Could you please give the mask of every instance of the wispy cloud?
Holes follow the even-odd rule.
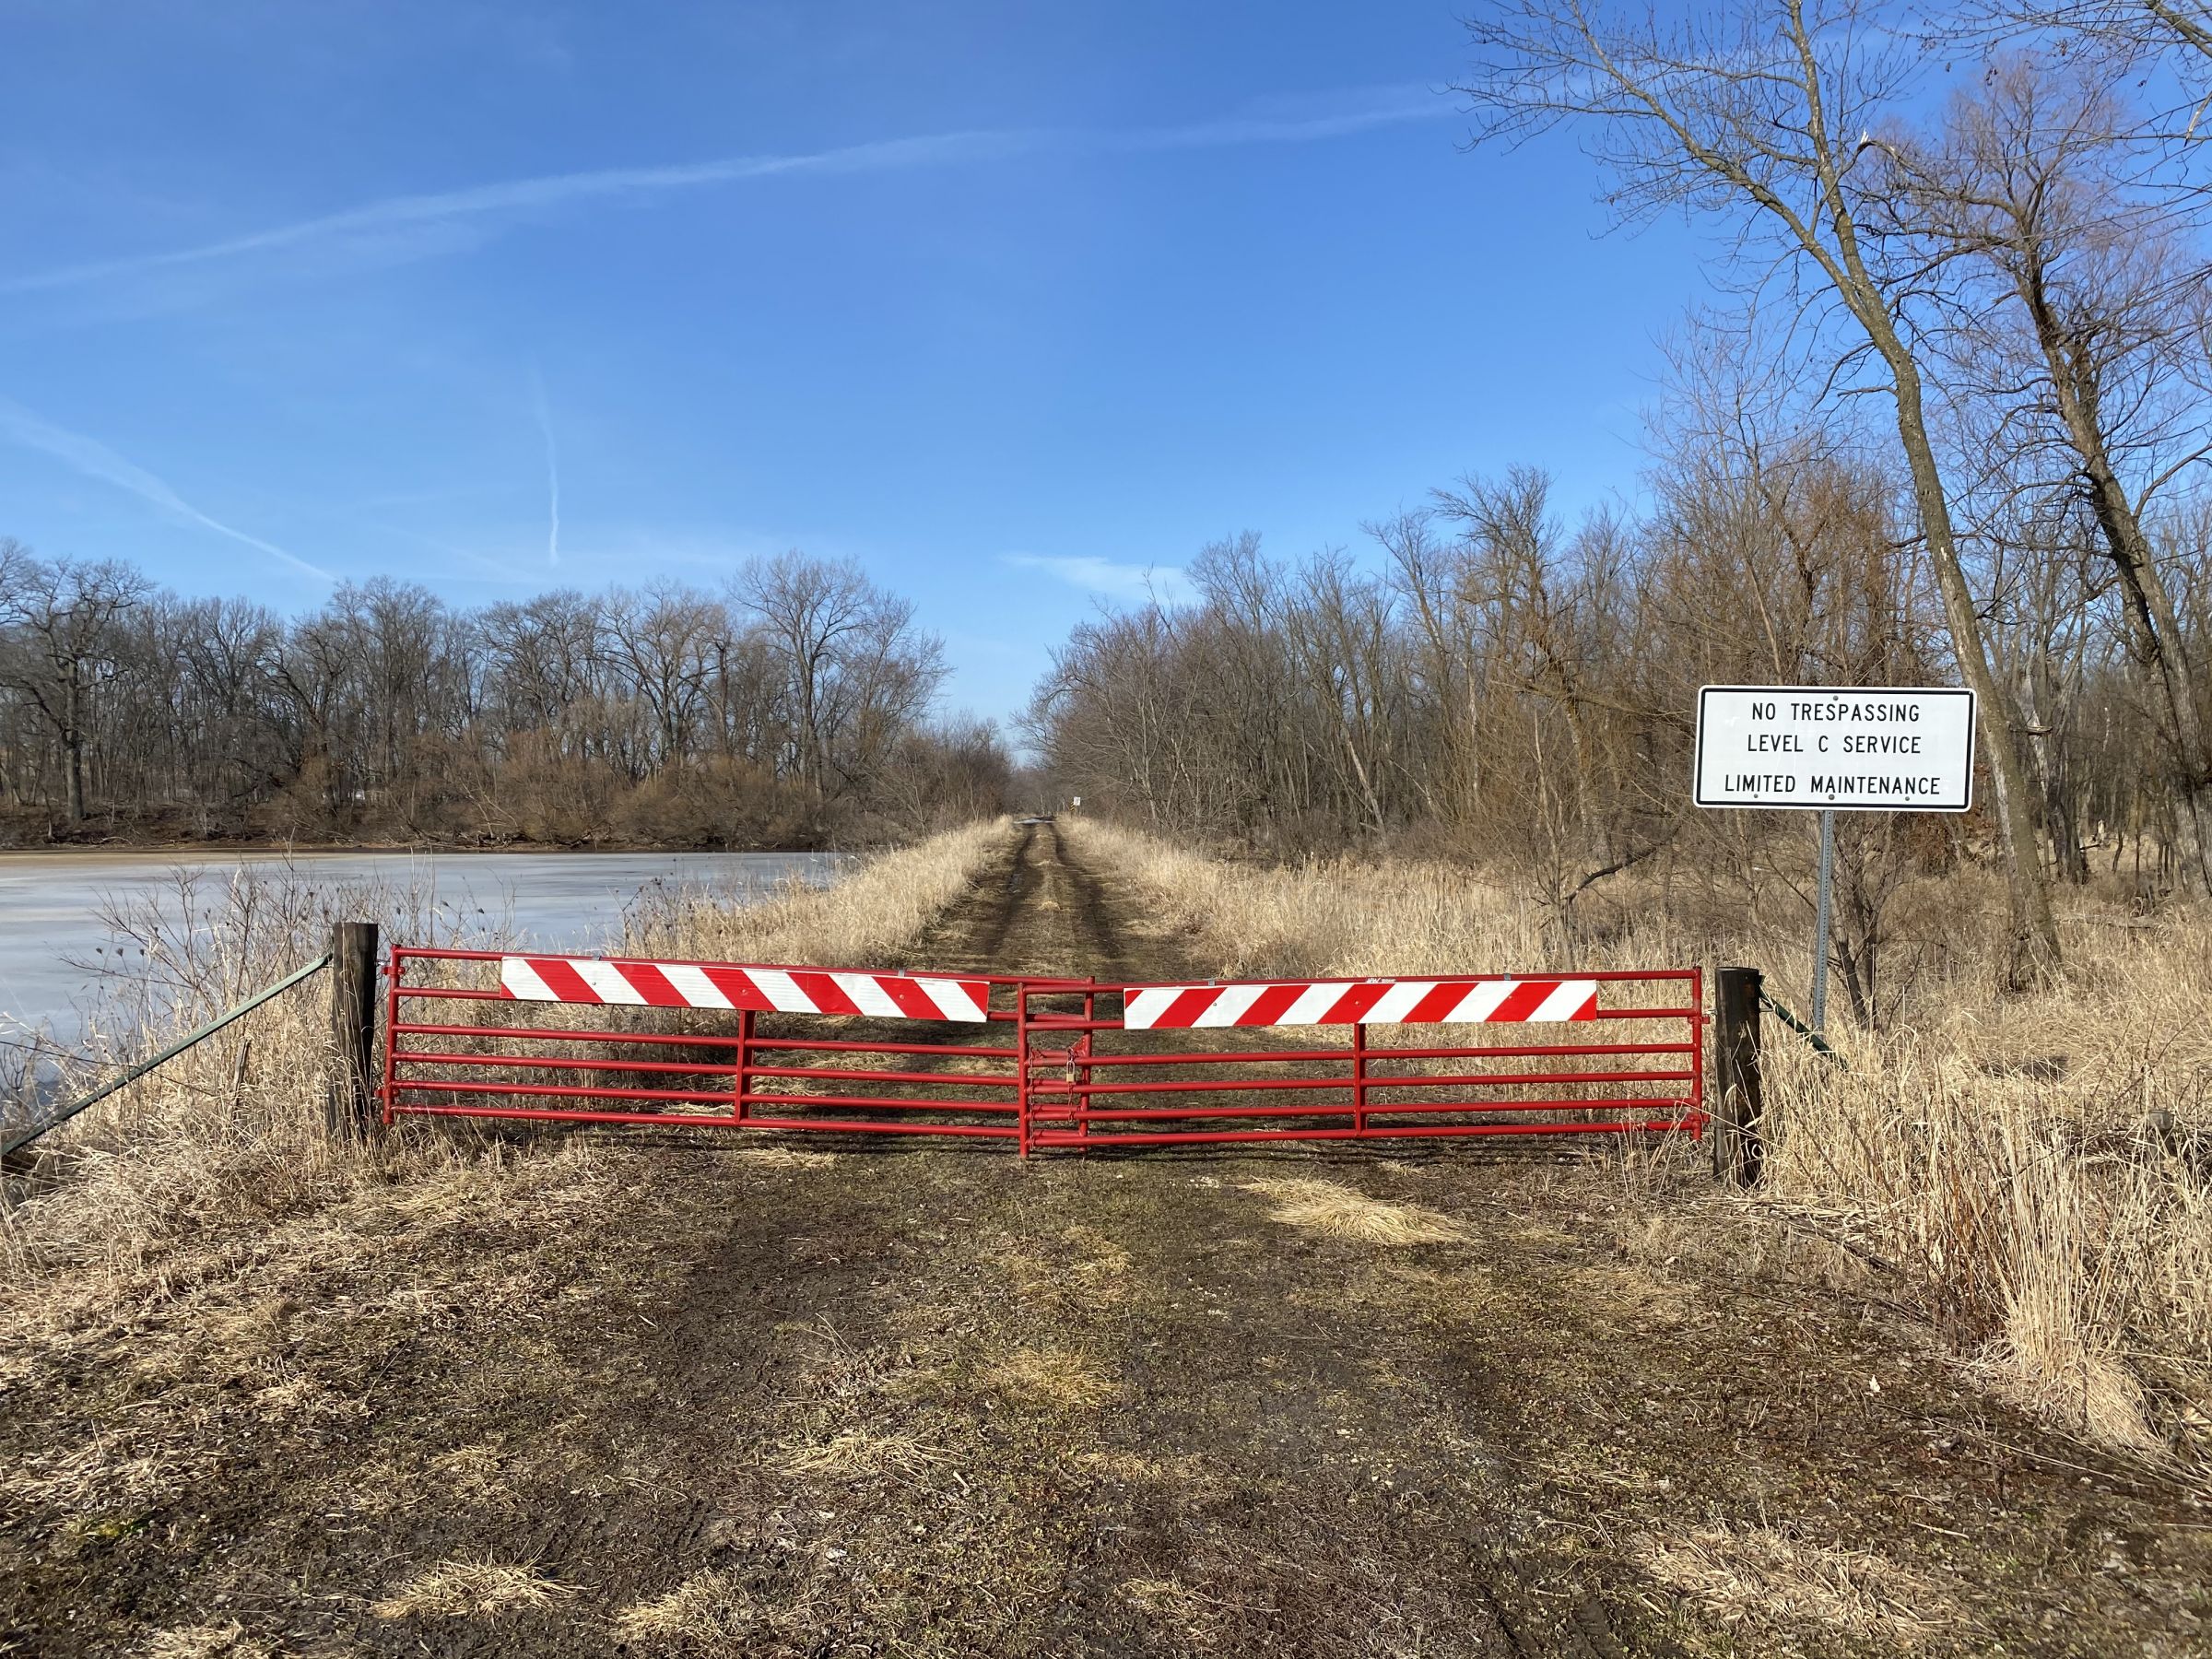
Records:
[[[548,483],[548,512],[547,562],[549,567],[558,568],[560,562],[559,547],[560,506],[558,449],[541,371],[534,364],[532,376],[535,415],[545,441]]]
[[[249,261],[265,256],[351,251],[384,263],[453,251],[505,221],[601,201],[634,202],[775,176],[853,174],[966,164],[1041,153],[1108,154],[1319,142],[1393,125],[1449,116],[1453,106],[1422,88],[1335,96],[1335,107],[1279,115],[1239,115],[1188,124],[1136,129],[1010,129],[951,132],[853,145],[812,152],[737,156],[662,166],[594,170],[515,180],[443,192],[399,195],[197,245],[63,266],[0,280],[0,295],[82,288],[117,279]],[[465,228],[476,235],[434,234]]]
[[[1180,568],[1124,563],[1095,557],[1011,554],[1002,556],[1002,562],[1011,567],[1041,571],[1077,587],[1122,600],[1156,600],[1170,606],[1185,603],[1193,596],[1188,579]]]
[[[182,498],[167,482],[142,468],[95,439],[57,427],[11,401],[0,398],[0,438],[55,458],[81,474],[137,497],[182,521],[194,524],[266,554],[297,570],[334,584],[336,579],[332,573],[272,543],[218,520]]]
[[[523,569],[481,552],[478,548],[433,536],[399,524],[358,519],[351,521],[359,528],[406,540],[432,550],[441,556],[436,577],[440,582],[491,582],[535,589],[544,579],[533,570]],[[464,577],[453,568],[455,560],[464,561],[489,572],[489,576]]]

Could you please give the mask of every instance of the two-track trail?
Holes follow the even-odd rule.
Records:
[[[425,1195],[381,1235],[328,1217],[317,1247],[240,1253],[233,1281],[181,1289],[175,1308],[6,1372],[11,1435],[43,1483],[16,1483],[0,1539],[0,1630],[21,1653],[1607,1655],[1778,1651],[1732,1633],[1746,1605],[1796,1606],[1794,1652],[2188,1653],[2202,1634],[2205,1540],[2159,1478],[2047,1438],[1870,1322],[1854,1299],[1794,1290],[1751,1268],[1676,1261],[1618,1164],[1453,1146],[1033,1158],[966,1143],[753,1145],[651,1131],[582,1135]],[[1106,871],[1083,868],[1050,825],[1030,828],[912,956],[932,968],[1170,979],[1190,969]],[[71,1481],[94,1454],[139,1481]],[[1416,1239],[1371,1242],[1362,1218]]]

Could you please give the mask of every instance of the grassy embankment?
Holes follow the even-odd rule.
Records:
[[[1842,1031],[1843,1067],[1822,1061],[1772,1020],[1769,1022],[1770,1180],[1755,1197],[1718,1197],[1683,1154],[1642,1167],[1678,1200],[1632,1248],[1745,1253],[1753,1271],[1785,1262],[1912,1312],[1991,1384],[2106,1445],[2202,1466],[2212,1462],[2212,1186],[2187,1149],[2206,1144],[2205,1101],[2212,1078],[2212,917],[2179,907],[2149,924],[2082,896],[2065,915],[2069,965],[2065,982],[2033,996],[2000,998],[1993,962],[1967,961],[1922,991],[1916,1018],[1879,1034]],[[1562,962],[1538,910],[1454,869],[1414,862],[1265,869],[1226,864],[1092,820],[1070,826],[1073,847],[1135,879],[1206,968],[1218,976],[1667,966],[1760,960],[1756,946],[1630,904],[1605,944]],[[2161,1108],[2174,1115],[2172,1142],[2146,1132],[2145,1118]]]

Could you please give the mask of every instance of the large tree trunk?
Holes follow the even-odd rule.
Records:
[[[2077,358],[2037,280],[2030,280],[2026,296],[2070,445],[2079,460],[2088,500],[2120,583],[2124,615],[2137,653],[2158,682],[2157,717],[2168,747],[2183,817],[2191,829],[2198,880],[2212,892],[2212,746],[2207,745],[2194,669],[2183,649],[2179,620],[2138,514],[2111,460],[2101,423],[2095,369]]]
[[[1890,372],[1898,428],[1956,659],[1976,699],[1983,752],[2001,848],[2007,899],[2007,929],[2004,984],[2020,990],[2047,978],[2058,967],[2062,955],[2041,859],[2031,794],[2016,738],[2020,727],[2009,688],[1993,673],[1973,595],[1961,561],[1942,477],[1928,430],[1918,364],[1898,331],[1884,293],[1863,264],[1856,229],[1830,158],[1823,151],[1822,175],[1836,245],[1827,264],[1832,281]],[[1818,121],[1818,81],[1808,65],[1808,92]],[[1792,18],[1799,18],[1797,0],[1791,0]]]
[[[2060,947],[2041,862],[2030,794],[2016,742],[2017,724],[2009,689],[1993,674],[1972,594],[1960,561],[1946,498],[1925,422],[1918,369],[1881,310],[1874,316],[1861,315],[1893,373],[1899,430],[1956,656],[1970,688],[1976,693],[1983,758],[1988,767],[1989,791],[2003,851],[2008,916],[2005,982],[2008,988],[2021,989],[2048,976],[2060,961]]]

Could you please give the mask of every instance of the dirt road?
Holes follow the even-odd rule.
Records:
[[[1360,1147],[1017,1159],[996,1146],[760,1147],[650,1132],[590,1136],[358,1215],[271,1217],[267,1238],[240,1240],[232,1271],[5,1372],[16,1479],[0,1535],[0,1649],[36,1653],[1550,1654],[1844,1653],[2177,1653],[2206,1651],[2206,1518],[2158,1476],[2046,1438],[1848,1298],[1786,1288],[1756,1261],[1699,1252],[1668,1218],[1693,1200],[1616,1165],[1450,1145],[1392,1159]],[[935,967],[1169,978],[1188,968],[1105,872],[1080,868],[1049,828],[1031,831],[914,954]],[[1431,1241],[1383,1244],[1317,1229],[1288,1182],[1317,1180],[1380,1203]]]

